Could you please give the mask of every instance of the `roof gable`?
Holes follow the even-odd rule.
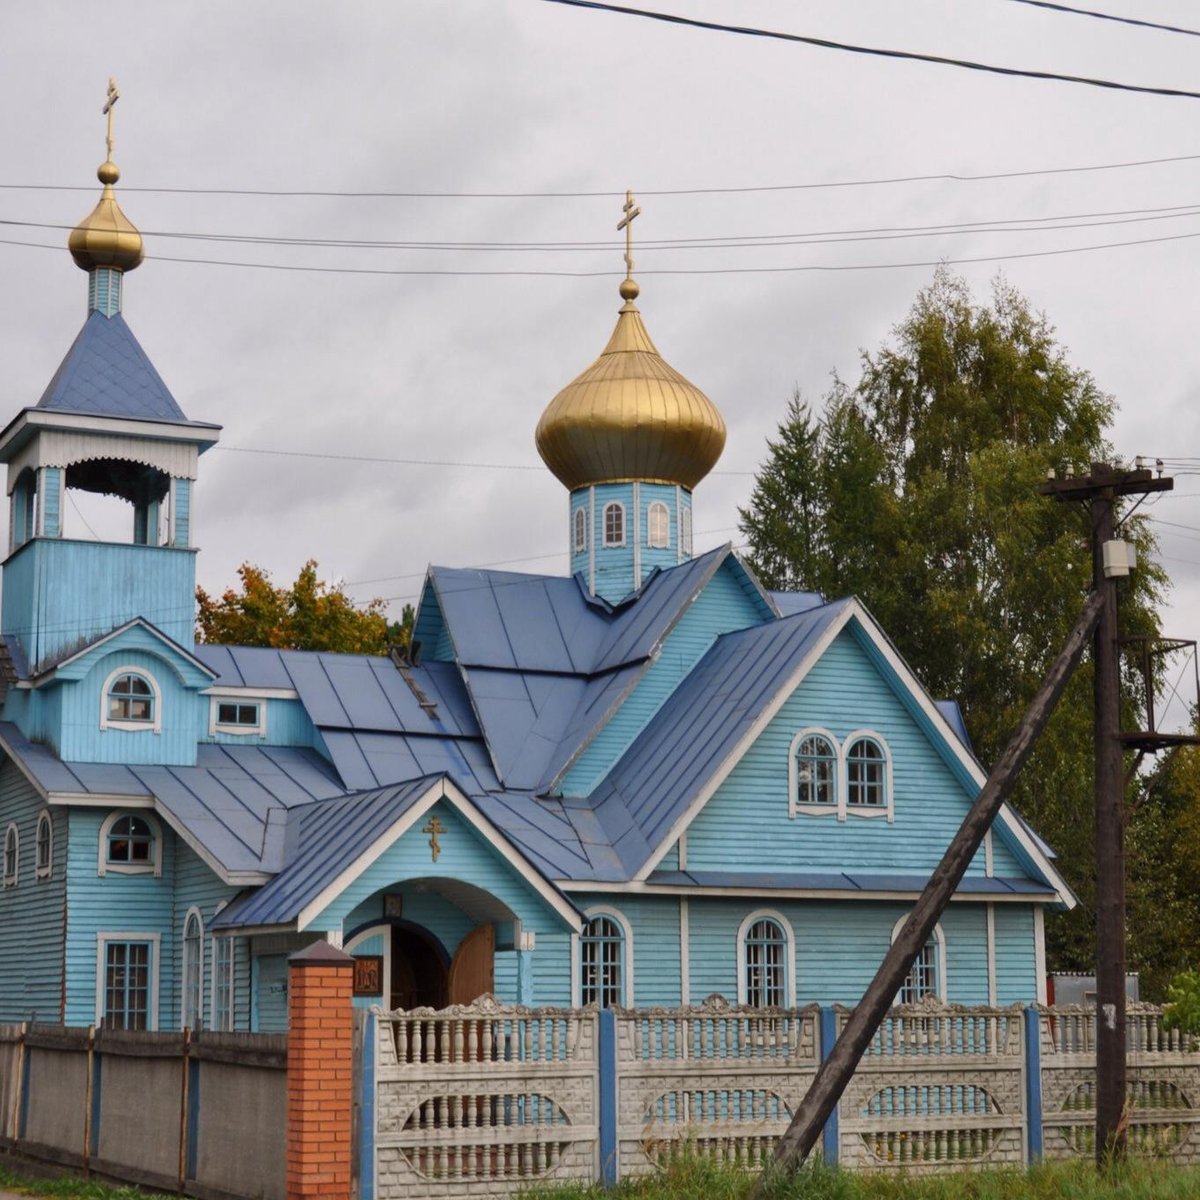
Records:
[[[168,662],[185,686],[200,688],[210,685],[217,674],[195,655],[178,644],[149,622],[139,617],[66,653],[43,667],[33,681],[35,687],[54,681],[77,680],[85,677],[100,658],[129,650],[142,650]]]
[[[38,403],[37,408],[101,416],[187,424],[187,419],[121,315],[107,317],[97,310],[90,314]]]

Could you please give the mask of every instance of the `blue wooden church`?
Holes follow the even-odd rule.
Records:
[[[568,576],[430,567],[423,586],[410,655],[373,657],[195,644],[192,486],[219,427],[187,418],[123,319],[123,284],[142,259],[142,238],[117,205],[111,145],[98,206],[70,235],[69,250],[88,278],[87,319],[40,400],[14,414],[0,433],[11,515],[0,621],[0,1018],[128,1028],[281,1029],[286,1023],[287,955],[319,938],[355,955],[358,1003],[408,1007],[466,1002],[483,993],[529,1005],[679,1005],[717,994],[754,1007],[856,1001],[983,780],[955,705],[933,701],[859,601],[767,592],[731,548],[692,553],[692,492],[721,455],[726,430],[714,404],[659,356],[636,304],[638,285],[628,273],[614,331],[599,358],[549,403],[536,430],[539,453],[567,490]],[[900,999],[1009,1004],[1042,997],[1044,912],[1075,903],[1045,845],[1014,811],[1004,812],[910,976]],[[63,533],[64,491],[71,488],[118,496],[131,508],[128,543],[83,541]]]

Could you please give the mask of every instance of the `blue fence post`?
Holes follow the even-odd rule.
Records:
[[[820,1058],[823,1063],[831,1052],[837,1039],[837,1012],[832,1006],[821,1006],[819,1010],[820,1028]],[[839,1108],[836,1104],[825,1124],[822,1136],[822,1149],[823,1159],[826,1164],[835,1165],[839,1159]]]
[[[606,1007],[598,1012],[599,1108],[600,1181],[604,1187],[614,1186],[618,1177],[617,1101],[617,1054],[616,1013]]]
[[[360,1200],[374,1200],[375,1188],[376,1077],[377,1033],[378,1019],[372,1011],[367,1016],[364,1026],[361,1053],[362,1058],[359,1133],[360,1146],[359,1193]]]
[[[200,1086],[201,1070],[201,1060],[188,1052],[187,1060],[188,1082],[187,1092],[185,1180],[195,1180],[197,1173],[201,1094]]]
[[[1025,1009],[1025,1061],[1026,1083],[1027,1137],[1028,1160],[1032,1165],[1043,1158],[1043,1126],[1041,1052],[1041,1013],[1036,1006],[1031,1005]]]

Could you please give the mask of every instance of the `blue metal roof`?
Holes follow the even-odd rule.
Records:
[[[212,923],[217,927],[234,927],[283,925],[294,921],[306,905],[315,898],[441,780],[437,777],[421,777],[399,785],[300,807],[289,815],[285,838],[287,867],[252,895],[227,907]]]
[[[708,779],[744,736],[829,625],[842,614],[849,601],[840,601],[794,616],[721,636],[653,717],[593,795],[593,804],[632,875],[701,791]]]
[[[131,419],[189,423],[120,313],[108,318],[95,310],[89,316],[37,405],[38,408]]]
[[[967,750],[974,754],[973,748],[961,709],[957,701],[951,700],[935,700],[934,704],[942,716],[946,720]]]
[[[773,872],[685,871],[652,871],[647,880],[647,884],[669,887],[698,887],[743,890],[754,892],[786,891],[868,893],[920,893],[930,880],[928,876],[909,874],[888,874],[851,872]],[[1052,896],[1056,892],[1050,885],[1029,879],[965,876],[956,890],[958,895],[1025,896]]]
[[[771,590],[769,594],[779,610],[781,616],[792,616],[820,606],[825,602],[820,593],[804,591],[789,591]]]

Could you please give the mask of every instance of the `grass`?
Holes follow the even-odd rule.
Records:
[[[1026,1171],[963,1172],[924,1177],[859,1173],[819,1167],[803,1170],[789,1180],[776,1180],[767,1190],[768,1200],[1200,1200],[1200,1170],[1149,1162],[1134,1162],[1109,1174],[1100,1175],[1089,1161],[1046,1165]],[[661,1174],[622,1182],[611,1192],[596,1186],[569,1185],[527,1192],[527,1200],[744,1200],[752,1181],[749,1176],[699,1158],[677,1160]]]
[[[165,1195],[148,1193],[131,1187],[111,1186],[70,1176],[65,1176],[53,1179],[38,1178],[16,1174],[0,1164],[0,1191],[12,1192],[22,1196],[53,1198],[64,1200],[170,1200]]]

